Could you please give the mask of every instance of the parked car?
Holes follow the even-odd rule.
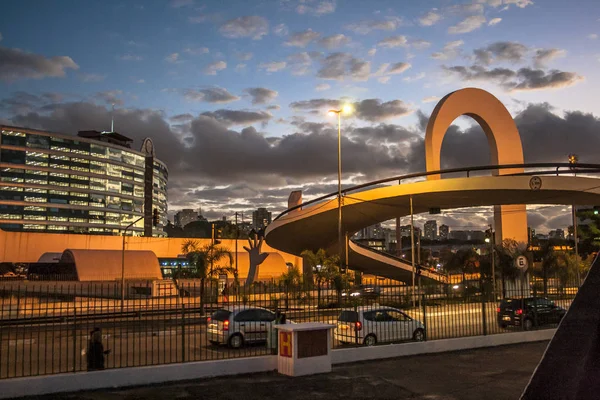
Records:
[[[272,327],[276,322],[276,314],[269,310],[263,308],[246,306],[232,306],[220,309],[214,312],[208,320],[208,324],[207,331],[208,339],[211,344],[226,344],[233,348],[240,348],[246,343],[255,343],[266,342]]]
[[[356,297],[368,299],[374,299],[378,298],[381,292],[380,287],[371,285],[361,285],[356,288],[344,291],[342,294],[342,297]]]
[[[497,309],[497,319],[498,325],[502,328],[506,328],[510,326],[521,327],[525,330],[529,330],[536,326],[558,323],[566,313],[565,309],[556,305],[551,301],[545,298],[537,297],[532,297],[528,298],[510,298],[502,300]]]
[[[359,343],[370,346],[383,342],[389,342],[409,340],[422,341],[425,339],[425,326],[419,321],[413,319],[405,313],[400,310],[389,307],[370,307],[358,307],[356,310],[352,309],[345,309],[341,311],[334,332],[334,338],[343,343]]]

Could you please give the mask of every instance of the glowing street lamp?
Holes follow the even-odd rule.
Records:
[[[328,115],[333,116],[337,115],[338,119],[338,238],[339,254],[340,260],[342,259],[343,249],[343,235],[342,228],[341,185],[341,116],[343,114],[348,114],[352,113],[353,109],[352,105],[346,103],[341,109],[337,110],[329,110]],[[344,268],[347,273],[347,260],[344,260]]]

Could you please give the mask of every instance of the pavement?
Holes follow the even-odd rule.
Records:
[[[334,367],[333,373],[294,378],[283,376],[274,372],[198,380],[141,387],[104,390],[32,397],[26,399],[49,400],[53,399],[70,400],[119,400],[142,399],[148,400],[177,399],[219,399],[246,400],[353,399],[470,400],[518,400],[542,356],[548,342],[537,342],[490,348],[398,358],[341,365]]]

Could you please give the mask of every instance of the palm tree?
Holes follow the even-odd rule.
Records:
[[[473,248],[466,249],[460,249],[455,253],[450,256],[445,265],[446,272],[460,273],[462,276],[463,285],[466,279],[466,274],[470,274],[476,272],[479,267],[479,256]]]
[[[498,256],[497,260],[497,271],[499,271],[501,275],[503,297],[506,297],[506,280],[516,280],[522,274],[519,268],[515,266],[515,260],[518,256],[526,254],[526,244],[517,242],[513,239],[504,239],[501,245],[495,246],[495,251]]]
[[[182,245],[182,252],[185,254],[191,268],[189,275],[190,278],[195,278],[200,280],[200,305],[201,313],[203,313],[204,301],[204,292],[206,280],[222,274],[234,273],[233,261],[233,257],[230,251],[223,247],[212,243],[204,246],[200,246],[197,240],[186,240]]]
[[[543,291],[545,297],[548,293],[548,276],[549,272],[555,271],[558,263],[557,255],[554,251],[552,246],[548,241],[541,245],[540,253],[542,260],[542,267]]]
[[[283,286],[283,288],[285,295],[285,309],[289,309],[289,295],[292,289],[293,288],[300,284],[301,280],[301,273],[297,266],[293,265],[293,266],[289,267],[287,271],[280,276],[280,281]]]
[[[337,268],[338,256],[329,256],[324,249],[319,249],[316,253],[307,249],[300,254],[308,264],[313,273],[313,277],[317,285],[317,305],[321,305],[321,292],[322,284],[332,280],[338,267]]]

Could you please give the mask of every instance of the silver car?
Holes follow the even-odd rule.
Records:
[[[213,313],[209,319],[207,331],[208,339],[211,344],[226,344],[233,348],[240,348],[246,343],[266,342],[269,333],[276,318],[276,314],[266,309],[257,307],[245,306],[232,306],[220,309]]]
[[[334,333],[334,338],[342,343],[360,343],[370,347],[381,342],[391,342],[408,340],[423,341],[425,338],[425,327],[420,321],[413,319],[402,311],[391,307],[371,306],[366,306],[355,309],[345,309],[340,313]]]

